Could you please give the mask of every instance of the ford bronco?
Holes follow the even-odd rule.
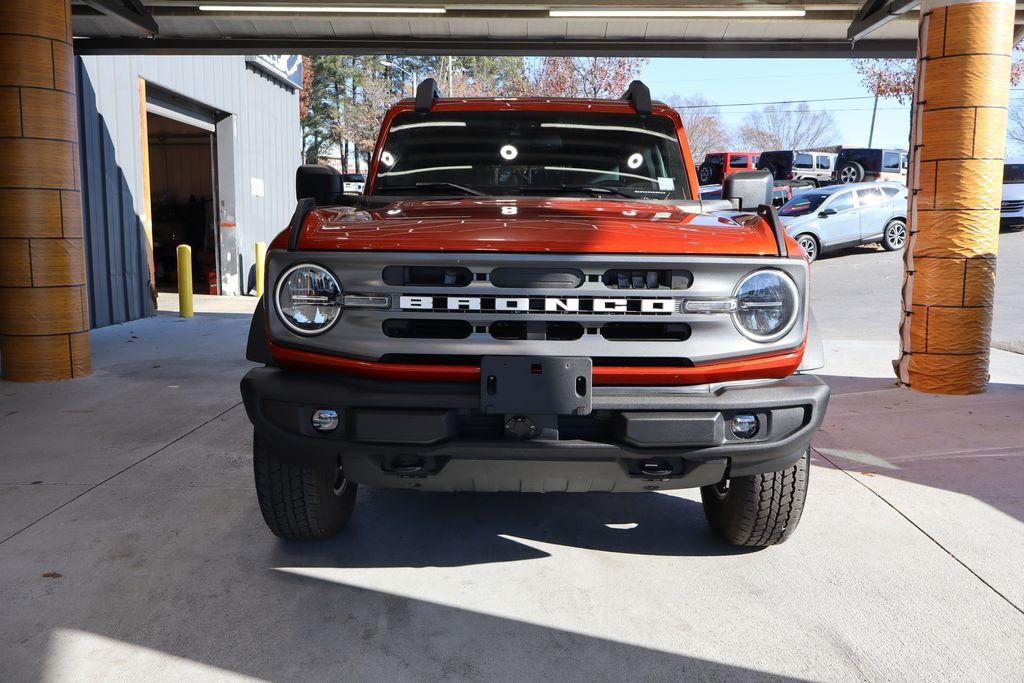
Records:
[[[783,228],[771,204],[772,179],[766,171],[739,172],[725,179],[724,199],[702,202],[680,115],[635,81],[621,100],[525,99],[444,99],[429,78],[411,99],[396,103],[385,115],[362,196],[345,196],[336,170],[308,165],[297,171],[298,205],[289,227],[272,241],[266,266],[266,292],[253,317],[246,356],[259,364],[240,383],[244,404],[254,427],[255,482],[263,517],[274,534],[289,539],[322,539],[340,532],[352,513],[358,485],[438,491],[525,492],[644,492],[699,487],[710,527],[732,544],[762,546],[783,542],[798,524],[807,490],[810,442],[827,408],[828,386],[802,371],[821,366],[821,348],[808,306],[808,260]]]

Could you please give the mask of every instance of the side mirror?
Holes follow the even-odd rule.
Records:
[[[766,170],[739,171],[728,176],[723,183],[722,198],[731,201],[736,210],[755,211],[759,205],[771,205],[774,186],[774,180],[772,174]]]
[[[332,167],[324,165],[300,165],[296,172],[296,200],[307,198],[312,198],[318,206],[336,203],[343,190],[342,175]]]
[[[823,218],[827,218],[828,217],[836,214],[837,213],[836,209],[828,208],[818,213],[818,215]]]

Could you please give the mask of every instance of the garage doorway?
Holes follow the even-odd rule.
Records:
[[[146,120],[150,198],[153,238],[153,266],[157,291],[177,292],[177,246],[188,243],[192,251],[192,276],[194,293],[218,294],[219,272],[217,201],[216,131],[212,112],[184,111],[180,104],[154,98],[147,93]]]

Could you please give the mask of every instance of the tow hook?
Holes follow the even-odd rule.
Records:
[[[420,458],[404,458],[395,461],[391,466],[392,471],[401,476],[407,476],[416,474],[420,472],[424,469],[424,461]]]
[[[667,464],[655,461],[646,461],[639,464],[640,473],[646,478],[653,478],[668,479],[672,474],[672,467]]]

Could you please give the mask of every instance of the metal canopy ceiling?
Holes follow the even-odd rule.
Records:
[[[808,3],[729,0],[585,0],[565,1],[509,0],[494,5],[465,0],[350,0],[346,3],[315,0],[73,0],[73,27],[76,51],[81,54],[156,53],[229,54],[266,53],[463,54],[578,55],[729,57],[911,57],[915,53],[918,15],[905,0],[871,0],[863,11],[859,2],[820,0]],[[705,16],[551,16],[565,10],[584,10],[599,15],[606,12],[689,11]],[[707,12],[742,12],[785,12],[788,16],[707,16]],[[209,6],[229,6],[228,10],[211,10]],[[899,12],[885,10],[896,2]]]

